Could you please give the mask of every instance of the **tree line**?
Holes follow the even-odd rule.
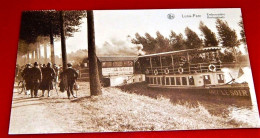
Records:
[[[79,31],[78,26],[82,23],[80,19],[87,16],[85,11],[61,11],[63,12],[50,10],[48,11],[26,11],[22,13],[20,32],[19,42],[18,49],[18,56],[22,56],[27,55],[27,59],[29,60],[29,54],[31,54],[31,58],[34,59],[39,60],[40,56],[40,45],[41,43],[44,47],[44,55],[47,60],[47,45],[50,45],[51,62],[54,64],[55,63],[54,44],[54,39],[61,39],[62,33],[62,28],[61,19],[63,19],[64,29],[64,33],[65,37],[69,37],[73,36],[73,33]]]
[[[146,54],[150,54],[171,51],[182,50],[187,49],[191,49],[207,47],[217,47],[220,45],[225,48],[225,52],[220,54],[222,61],[227,62],[231,62],[235,61],[238,56],[241,56],[241,51],[235,49],[242,43],[246,43],[245,39],[245,35],[243,26],[242,17],[241,20],[238,24],[241,28],[241,32],[240,33],[241,37],[240,41],[238,38],[235,30],[231,28],[226,21],[219,19],[216,20],[216,25],[218,38],[214,32],[213,32],[201,21],[199,25],[199,29],[203,36],[202,40],[197,33],[192,30],[188,27],[185,28],[185,34],[186,38],[185,39],[182,33],[176,34],[172,29],[169,37],[163,36],[158,30],[156,33],[156,37],[152,37],[149,33],[145,33],[143,37],[138,33],[135,34],[135,38],[130,41],[134,44],[139,44],[143,46],[143,50]]]
[[[27,55],[27,63],[29,63],[30,59],[29,55],[31,54],[36,62],[40,60],[34,57],[40,57],[40,43],[49,41],[50,45],[51,61],[54,65],[55,61],[54,44],[54,38],[57,38],[61,40],[62,62],[64,71],[67,67],[67,62],[66,41],[66,37],[70,37],[73,36],[74,32],[78,31],[78,27],[81,23],[81,18],[87,17],[88,33],[88,49],[89,63],[91,67],[89,70],[90,76],[90,87],[91,95],[101,95],[101,88],[97,66],[97,61],[95,44],[94,17],[93,11],[57,11],[51,10],[49,11],[26,11],[22,13],[20,33],[18,49],[18,57],[22,55],[22,56]],[[47,53],[47,47],[44,51]],[[47,58],[47,56],[44,57]]]

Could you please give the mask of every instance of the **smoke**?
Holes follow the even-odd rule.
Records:
[[[103,45],[100,47],[101,46],[97,46],[97,52],[98,56],[112,56],[110,55],[117,56],[131,56],[144,55],[145,53],[146,52],[142,51],[143,47],[142,45],[136,45],[131,43],[131,40],[128,36],[128,39],[124,40],[120,40],[113,38],[108,41],[105,41]]]

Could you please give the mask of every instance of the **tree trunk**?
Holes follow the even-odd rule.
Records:
[[[47,45],[44,45],[44,62],[47,63],[48,62],[47,51]],[[51,62],[53,63],[52,60]]]
[[[39,60],[38,59],[38,46],[36,42],[35,56],[35,61]]]
[[[66,45],[65,38],[64,23],[64,12],[62,11],[60,11],[60,25],[61,39],[61,43],[62,57],[63,69],[64,71],[67,67],[67,60]]]
[[[41,47],[39,43],[38,47],[38,51],[39,55],[38,53],[39,57],[39,61],[41,61]]]
[[[30,55],[28,51],[27,54],[27,61],[25,62],[30,63],[30,56],[28,55]]]
[[[90,91],[91,95],[100,95],[102,94],[101,87],[98,70],[97,58],[96,54],[95,41],[94,22],[94,18],[93,11],[91,10],[89,11],[87,11],[87,16],[88,34],[88,52],[89,64],[89,68],[90,86]]]
[[[32,53],[32,62],[35,62],[35,50],[33,50]]]
[[[55,58],[54,47],[54,43],[53,32],[52,21],[50,21],[50,43],[51,57],[51,63],[54,64],[55,64]],[[46,59],[47,62],[47,56],[45,57]],[[47,52],[47,47],[46,50]]]

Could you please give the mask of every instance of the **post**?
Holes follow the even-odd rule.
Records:
[[[174,71],[175,67],[174,69],[174,63],[173,56],[171,54],[172,65],[173,69],[173,73],[174,75]]]
[[[150,56],[149,60],[150,58],[150,65],[152,71],[152,58]]]
[[[190,68],[190,64],[189,53],[187,51],[187,56],[188,68],[188,72],[190,73],[191,72]]]
[[[48,62],[47,51],[47,47],[48,46],[44,45],[44,62],[47,63]],[[52,46],[51,45],[51,47],[52,47]],[[52,61],[52,63],[53,63],[53,62]]]
[[[67,58],[66,47],[65,38],[64,23],[64,12],[62,11],[60,11],[60,26],[61,38],[61,42],[62,56],[63,70],[67,69]]]
[[[50,43],[51,57],[51,63],[54,64],[55,64],[55,57],[54,48],[54,44],[53,31],[52,20],[50,20]],[[47,62],[47,55],[45,58]],[[47,52],[47,47],[46,50]]]
[[[89,11],[87,11],[87,16],[88,34],[88,49],[89,67],[90,87],[90,91],[91,95],[100,95],[102,94],[100,81],[99,77],[98,66],[96,53],[95,40],[94,22],[94,18],[93,11],[91,10]]]
[[[160,55],[160,67],[163,75],[163,73],[162,62],[161,57]]]

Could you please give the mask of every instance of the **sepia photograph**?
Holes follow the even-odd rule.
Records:
[[[211,9],[167,9],[137,10],[84,10],[64,11],[48,10],[22,11],[21,17],[14,84],[9,129],[9,134],[33,134],[115,132],[162,131],[187,130],[216,129],[260,128],[260,119],[246,40],[242,13],[240,8],[213,8]]]

